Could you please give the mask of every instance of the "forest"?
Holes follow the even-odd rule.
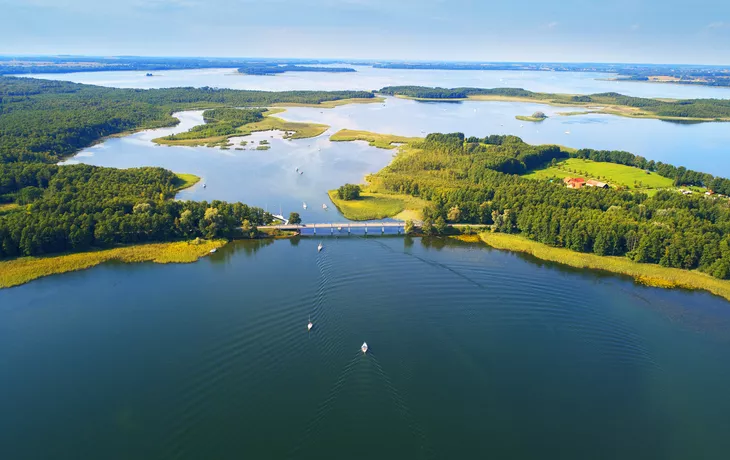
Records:
[[[203,115],[211,124],[202,125],[204,129],[219,128],[259,120],[264,109],[233,109],[221,107],[227,105],[259,107],[279,102],[316,103],[354,97],[364,98],[373,97],[371,92],[353,91],[326,92],[312,91],[274,92],[184,88],[153,90],[116,89],[62,82],[0,76],[0,203],[15,203],[17,208],[6,208],[0,218],[0,258],[74,251],[124,244],[182,239],[230,237],[235,235],[245,219],[252,225],[266,223],[271,218],[260,209],[240,203],[172,201],[178,186],[178,178],[171,172],[157,167],[122,170],[81,165],[57,166],[56,161],[106,136],[130,130],[173,124],[178,121],[169,115],[174,111],[194,107],[209,107]]]
[[[267,223],[271,217],[262,210],[239,203],[174,201],[178,179],[171,171],[149,167],[123,170],[82,165],[57,166],[45,164],[10,163],[0,165],[0,199],[14,199],[23,206],[16,211],[0,216],[0,258],[35,255],[108,247],[116,245],[181,239],[231,237],[238,234],[238,229],[246,219],[252,226]]]
[[[424,141],[415,143],[394,159],[393,163],[371,178],[388,191],[413,195],[431,201],[433,206],[425,211],[425,226],[430,229],[437,223],[448,221],[490,224],[496,232],[519,233],[530,239],[553,246],[602,255],[625,256],[636,262],[656,263],[669,267],[700,270],[722,279],[730,278],[730,208],[726,199],[715,199],[697,195],[685,196],[671,190],[662,190],[652,197],[639,193],[609,189],[586,188],[579,190],[566,189],[562,184],[531,180],[502,171],[527,162],[546,160],[557,153],[546,147],[536,149],[511,136],[489,136],[487,144],[476,138],[465,139],[462,133],[428,135]]]
[[[492,89],[474,88],[437,88],[414,86],[392,86],[383,88],[378,93],[396,96],[397,95],[416,98],[431,99],[462,99],[474,96],[494,96],[517,97],[556,104],[577,105],[593,104],[598,105],[611,105],[635,108],[643,110],[658,117],[714,120],[719,119],[730,120],[730,100],[724,99],[694,99],[671,101],[627,96],[612,92],[587,95],[573,95],[546,93],[538,93],[518,88],[496,88]]]
[[[352,98],[372,98],[374,93],[365,91],[293,91],[275,92],[203,88],[135,89],[119,89],[57,81],[10,77],[0,77],[0,162],[4,163],[17,161],[54,163],[106,136],[132,130],[174,125],[178,121],[170,115],[176,111],[194,108],[212,108],[227,105],[242,107],[260,107],[278,103],[315,103]]]
[[[262,108],[250,109],[219,108],[217,109],[210,109],[203,112],[203,117],[206,123],[202,125],[197,125],[193,127],[188,131],[172,135],[166,136],[165,139],[172,140],[198,139],[219,136],[228,136],[236,133],[239,126],[263,120],[263,114],[267,109]]]

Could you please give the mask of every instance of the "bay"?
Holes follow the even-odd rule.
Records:
[[[706,294],[640,287],[625,279],[584,271],[567,270],[480,246],[440,240],[348,237],[324,240],[325,248],[318,254],[315,239],[238,242],[193,265],[109,264],[90,270],[46,278],[23,286],[0,291],[0,439],[4,458],[45,459],[108,458],[458,458],[610,458],[647,459],[724,458],[730,446],[727,436],[730,375],[730,312],[725,301]],[[359,350],[363,340],[371,346],[367,355]],[[307,333],[307,318],[315,323]]]

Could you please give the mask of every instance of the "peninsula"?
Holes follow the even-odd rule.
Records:
[[[669,121],[703,122],[730,121],[730,99],[690,99],[686,100],[654,99],[626,96],[612,92],[587,95],[578,95],[534,92],[518,88],[495,88],[491,89],[477,88],[446,88],[411,86],[393,86],[383,88],[378,92],[382,94],[422,101],[437,101],[448,102],[472,100],[477,101],[507,101],[540,103],[558,106],[576,106],[585,107],[586,111],[561,113],[561,115],[574,115],[586,113],[602,113],[635,118],[651,118]]]

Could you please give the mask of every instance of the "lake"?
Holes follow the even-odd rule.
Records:
[[[622,81],[606,81],[615,74],[584,72],[502,71],[455,70],[420,70],[380,69],[367,66],[349,66],[357,69],[355,73],[288,72],[271,76],[245,75],[239,74],[233,68],[156,71],[154,77],[146,77],[144,71],[111,71],[40,74],[28,74],[23,76],[124,88],[207,87],[277,91],[294,90],[378,90],[386,86],[403,85],[492,88],[497,87],[516,87],[538,92],[581,94],[612,92],[641,97],[690,98],[730,98],[730,88],[675,84],[665,84]]]
[[[647,288],[620,276],[566,268],[478,245],[440,239],[355,236],[323,239],[325,249],[317,254],[318,238],[236,242],[190,265],[107,264],[85,271],[49,277],[0,292],[0,459],[142,458],[209,459],[410,458],[725,459],[730,449],[730,365],[730,304],[707,293]],[[729,177],[730,128],[721,123],[685,125],[604,115],[558,116],[560,109],[538,104],[495,102],[425,103],[387,97],[385,103],[340,106],[334,109],[292,108],[279,115],[287,120],[321,122],[332,128],[315,139],[285,140],[275,131],[234,139],[242,150],[154,145],[151,139],[186,130],[203,122],[201,111],[181,112],[179,126],[108,139],[65,161],[116,167],[158,166],[202,177],[201,183],[178,194],[178,199],[243,201],[279,213],[300,212],[305,222],[343,221],[325,193],[347,182],[358,183],[390,162],[395,151],[378,149],[361,142],[331,143],[328,136],[342,128],[417,136],[430,132],[463,132],[467,135],[515,134],[532,143],[627,150],[650,158]],[[100,72],[50,76],[112,86],[219,86],[267,89],[374,89],[394,83],[450,86],[522,86],[533,90],[578,93],[604,91],[670,97],[723,97],[730,89],[598,81],[596,73],[395,71],[363,69],[355,74],[296,73],[272,77],[230,75],[229,69],[160,72],[160,77],[144,77],[134,72]],[[538,125],[513,118],[539,109],[551,117]],[[263,139],[271,144],[270,151],[253,150]],[[371,348],[364,356],[359,347],[365,340]],[[309,317],[315,325],[309,334],[305,328]]]
[[[153,458],[199,459],[282,458],[398,458],[725,459],[729,450],[730,312],[727,302],[707,294],[642,287],[622,278],[587,271],[567,270],[482,246],[434,239],[345,237],[324,239],[325,249],[317,254],[317,239],[239,242],[190,265],[109,264],[85,271],[50,277],[0,292],[0,447],[6,459]],[[358,348],[364,340],[371,346],[366,356]],[[308,317],[315,326],[307,333]]]

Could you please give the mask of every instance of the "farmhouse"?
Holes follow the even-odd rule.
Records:
[[[603,188],[605,188],[604,189],[609,187],[607,183],[602,182],[595,180],[589,180],[586,182],[586,186],[592,187]]]
[[[563,179],[564,184],[569,188],[578,189],[582,188],[586,183],[585,179],[581,178],[573,178],[567,177]]]

